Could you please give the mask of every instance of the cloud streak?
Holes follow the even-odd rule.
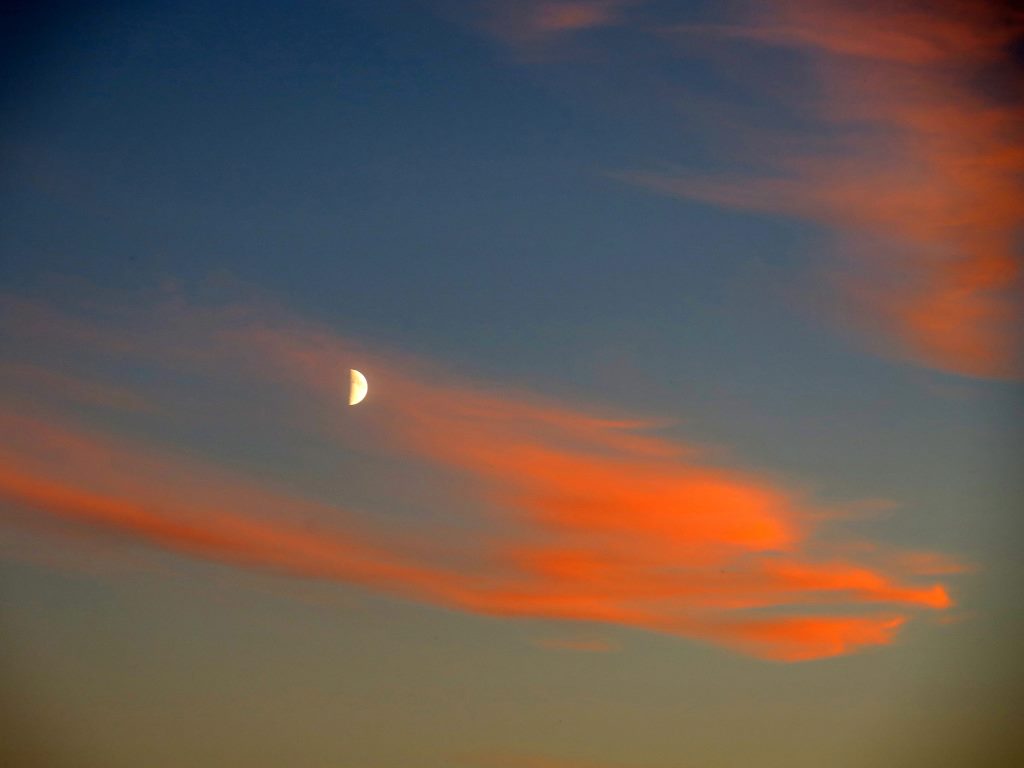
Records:
[[[693,446],[657,436],[643,419],[598,417],[570,405],[440,375],[424,362],[362,352],[349,339],[261,304],[197,305],[178,294],[146,309],[78,316],[25,302],[0,302],[7,312],[34,318],[32,346],[72,339],[78,352],[189,376],[189,387],[211,387],[224,411],[248,389],[277,392],[273,407],[240,413],[239,432],[264,419],[295,441],[322,441],[342,459],[353,439],[390,461],[409,461],[426,468],[433,483],[418,501],[438,514],[403,525],[376,509],[369,515],[346,506],[344,488],[327,498],[281,488],[242,469],[196,455],[194,447],[142,440],[129,420],[202,418],[168,402],[150,411],[88,416],[59,403],[6,397],[0,404],[0,497],[8,508],[85,530],[100,531],[199,558],[300,576],[352,583],[408,599],[486,615],[607,623],[690,637],[772,660],[793,661],[838,655],[891,642],[903,624],[922,611],[941,611],[953,604],[942,578],[957,565],[933,553],[899,553],[885,557],[826,542],[820,534],[830,515],[798,490],[763,475],[714,463]],[[344,374],[354,361],[374,380],[374,396],[357,409],[345,410]],[[274,469],[284,479],[300,470],[298,458]]]
[[[745,23],[675,27],[670,34],[685,45],[699,37],[785,48],[802,53],[816,78],[820,92],[807,103],[809,140],[801,150],[788,149],[760,159],[765,171],[735,176],[639,173],[625,177],[663,193],[734,208],[804,218],[824,224],[842,235],[837,255],[845,262],[834,278],[845,301],[846,316],[873,335],[881,349],[938,369],[976,377],[1019,378],[1024,374],[1020,335],[1022,282],[1019,243],[1024,210],[1024,114],[1019,105],[1021,83],[1007,48],[1024,30],[1024,17],[1000,10],[999,4],[956,2],[892,4],[835,0],[813,4],[775,0],[756,8]]]
[[[640,4],[640,0],[527,0],[511,3],[494,0],[473,1],[467,4],[460,4],[453,8],[453,17],[463,22],[468,21],[478,30],[508,46],[519,55],[529,60],[543,60],[566,53],[565,46],[573,36],[616,26],[621,23],[630,7]]]

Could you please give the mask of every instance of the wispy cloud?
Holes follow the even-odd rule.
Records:
[[[549,0],[537,5],[533,15],[533,27],[542,32],[561,32],[605,26],[614,23],[617,19],[620,8],[626,3],[622,0]]]
[[[106,532],[193,556],[242,566],[354,583],[398,596],[487,615],[618,624],[699,639],[770,659],[797,660],[837,655],[892,641],[900,626],[921,610],[943,610],[953,603],[940,577],[954,571],[954,563],[927,553],[885,554],[842,546],[841,536],[821,537],[831,515],[802,492],[758,473],[717,464],[694,447],[656,435],[644,419],[594,416],[586,409],[440,374],[425,363],[367,351],[328,330],[256,303],[198,305],[177,294],[142,310],[73,316],[36,303],[6,302],[7,310],[37,319],[31,333],[50,336],[48,347],[71,335],[78,353],[132,361],[133,366],[188,375],[184,402],[203,389],[230,415],[249,390],[273,390],[277,395],[225,422],[224,429],[250,430],[257,421],[273,421],[276,435],[343,454],[353,439],[392,459],[404,457],[431,469],[436,486],[419,501],[426,506],[452,505],[430,522],[404,525],[346,508],[344,488],[330,498],[289,490],[199,456],[187,445],[158,444],[132,435],[165,433],[130,428],[121,412],[116,426],[39,399],[27,413],[23,401],[0,401],[0,496],[10,507],[89,530]],[[347,367],[358,364],[371,378],[371,397],[357,409],[346,410],[343,382]],[[166,404],[145,418],[202,419],[185,407]],[[285,479],[302,467],[283,458],[272,474]]]
[[[741,23],[677,27],[671,32],[685,45],[697,37],[715,37],[802,50],[821,88],[816,98],[806,100],[818,135],[801,150],[789,149],[761,159],[765,172],[732,176],[646,173],[627,177],[668,194],[737,208],[800,217],[823,223],[843,236],[838,251],[845,264],[835,272],[849,318],[872,333],[879,347],[936,368],[979,377],[1018,378],[1024,374],[1020,335],[1022,282],[1019,243],[1024,212],[1024,113],[1019,104],[1019,85],[1007,46],[1024,31],[1024,17],[1000,10],[999,4],[956,2],[894,4],[841,0],[813,3],[772,0]]]
[[[0,361],[0,387],[12,393],[21,392],[30,392],[37,398],[42,391],[50,396],[76,403],[114,409],[141,411],[149,409],[153,406],[137,393],[108,382],[96,381],[87,377],[57,372],[41,366],[22,362]]]
[[[476,27],[515,50],[522,56],[533,59],[550,57],[555,51],[560,51],[571,36],[618,25],[622,22],[629,8],[640,4],[643,0],[524,0],[512,3],[485,0],[469,4],[469,15]],[[459,16],[465,17],[467,9],[462,7]]]
[[[679,32],[705,34],[745,39],[770,44],[819,50],[829,54],[917,65],[930,65],[942,62],[988,61],[1000,59],[1002,49],[1024,30],[1024,16],[1000,11],[997,3],[943,2],[895,4],[875,2],[855,3],[844,0],[826,0],[820,3],[802,3],[791,0],[772,0],[757,7],[748,23],[693,25],[679,28]]]

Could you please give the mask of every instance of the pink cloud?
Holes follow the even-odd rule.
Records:
[[[532,21],[536,29],[543,32],[560,32],[584,29],[609,25],[616,20],[618,6],[622,5],[621,0],[588,1],[573,0],[562,2],[546,2],[539,4]]]
[[[470,6],[476,10],[475,27],[517,50],[521,56],[546,58],[559,51],[572,35],[598,29],[620,25],[628,8],[638,4],[641,0],[524,0],[515,3],[499,2],[484,2]]]
[[[440,374],[422,362],[366,352],[328,330],[257,305],[194,306],[176,297],[101,323],[37,305],[25,307],[52,344],[65,335],[96,340],[88,352],[146,366],[167,366],[213,384],[228,381],[233,402],[250,389],[274,389],[277,411],[244,412],[240,431],[260,420],[273,420],[277,434],[336,443],[340,459],[351,436],[391,461],[401,458],[429,468],[439,487],[426,493],[425,504],[446,505],[433,520],[400,526],[343,506],[344,488],[335,502],[279,487],[169,445],[156,444],[105,426],[41,401],[28,413],[21,403],[0,399],[0,496],[10,507],[79,529],[119,536],[198,558],[314,578],[354,583],[399,597],[486,615],[615,624],[699,639],[769,659],[792,661],[837,655],[892,642],[903,624],[922,611],[945,611],[953,602],[941,577],[955,570],[949,559],[923,552],[878,556],[867,547],[846,547],[834,532],[829,543],[819,534],[829,515],[798,489],[748,470],[717,464],[693,446],[653,434],[644,419],[593,416],[589,409]],[[355,409],[345,405],[344,374],[355,362],[371,379],[371,397]],[[144,339],[150,327],[160,330],[136,346],[114,343],[125,326]],[[186,413],[165,404],[146,418],[183,418]],[[286,464],[272,473],[283,478],[297,468]]]
[[[803,48],[833,55],[916,65],[931,65],[943,62],[961,63],[965,60],[991,60],[1000,56],[1000,51],[1024,30],[1024,16],[1003,11],[994,3],[947,1],[936,3],[913,3],[901,4],[836,0],[808,3],[791,0],[772,0],[753,9],[754,19],[744,24],[709,24],[678,27],[680,34],[706,34],[744,39],[772,45]]]
[[[998,6],[963,2],[893,4],[839,0],[811,4],[776,0],[761,7],[745,25],[688,27],[682,40],[707,34],[802,50],[820,85],[820,96],[809,104],[820,135],[812,145],[761,157],[765,172],[732,176],[681,174],[635,174],[626,178],[665,193],[730,207],[803,218],[823,223],[839,234],[843,267],[834,273],[847,317],[889,352],[935,368],[978,377],[1019,378],[1024,374],[1020,335],[1022,280],[1019,240],[1024,213],[1024,113],[1016,102],[1017,82],[1006,46],[1024,30],[1023,17],[999,13]]]

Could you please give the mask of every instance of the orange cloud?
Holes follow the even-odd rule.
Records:
[[[442,376],[420,363],[367,354],[329,331],[253,305],[194,307],[180,296],[102,323],[37,306],[25,309],[38,320],[32,345],[52,346],[65,334],[98,342],[91,348],[76,344],[77,354],[111,355],[139,366],[187,371],[196,393],[209,386],[227,414],[248,389],[277,391],[255,411],[240,414],[239,432],[269,419],[277,435],[336,444],[340,457],[357,424],[359,441],[393,462],[402,459],[427,468],[436,485],[426,490],[422,504],[447,507],[426,522],[399,526],[302,493],[280,489],[196,457],[194,448],[152,444],[129,434],[152,434],[152,420],[131,428],[132,413],[119,412],[116,429],[39,399],[29,412],[22,401],[0,401],[0,496],[8,507],[79,528],[123,536],[190,556],[315,578],[355,583],[401,597],[488,615],[610,623],[695,638],[775,660],[799,660],[837,655],[891,642],[900,626],[921,610],[942,611],[952,604],[946,586],[935,578],[956,569],[948,559],[921,552],[872,557],[872,550],[825,543],[818,533],[828,516],[798,490],[751,472],[714,464],[692,446],[651,434],[651,423],[629,418],[599,418],[571,406]],[[372,396],[355,410],[345,405],[344,373],[355,362],[372,380]],[[136,418],[186,420],[190,411],[164,403]],[[141,335],[158,326],[145,344],[112,344],[124,326]],[[286,477],[302,468],[297,465],[275,467],[274,476]]]
[[[538,30],[554,32],[583,29],[608,25],[616,19],[616,7],[623,3],[610,0],[582,2],[575,0],[567,2],[546,2],[539,5],[534,16],[534,24]]]
[[[685,35],[707,34],[802,50],[818,78],[821,90],[812,106],[815,140],[803,151],[786,151],[766,160],[764,174],[721,176],[638,174],[627,177],[666,193],[738,208],[800,217],[824,223],[845,236],[841,249],[846,264],[837,277],[849,316],[898,354],[939,369],[980,377],[1020,378],[1024,373],[1020,334],[1022,282],[1019,243],[1024,210],[1024,111],[1019,107],[1020,87],[1007,46],[1024,31],[1024,17],[1000,11],[999,5],[956,1],[901,4],[839,0],[812,3],[772,0],[747,25],[690,27]]]
[[[695,25],[679,28],[683,33],[706,33],[779,45],[815,49],[831,54],[918,65],[929,65],[945,61],[991,60],[1024,29],[1024,17],[1001,11],[997,3],[953,2],[896,4],[875,2],[859,3],[831,0],[818,3],[803,3],[792,0],[773,0],[755,10],[759,17],[748,25]]]
[[[340,509],[289,496],[232,474],[133,443],[72,426],[0,411],[5,444],[0,449],[0,497],[16,508],[33,510],[72,523],[124,535],[179,552],[237,565],[253,566],[299,575],[394,587],[401,592],[444,593],[452,588],[440,573],[404,563],[399,554],[376,545],[356,532],[359,526]],[[319,527],[299,524],[288,520],[320,520]],[[323,520],[332,520],[340,528],[326,528]]]

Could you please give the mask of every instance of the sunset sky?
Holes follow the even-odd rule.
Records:
[[[384,768],[931,768],[1024,765],[1021,561],[1024,434],[1024,258],[1024,16],[1007,2],[840,0],[352,0],[23,4],[0,25],[0,735],[0,763],[14,767],[341,766]],[[348,406],[349,369],[368,378],[366,401]]]

